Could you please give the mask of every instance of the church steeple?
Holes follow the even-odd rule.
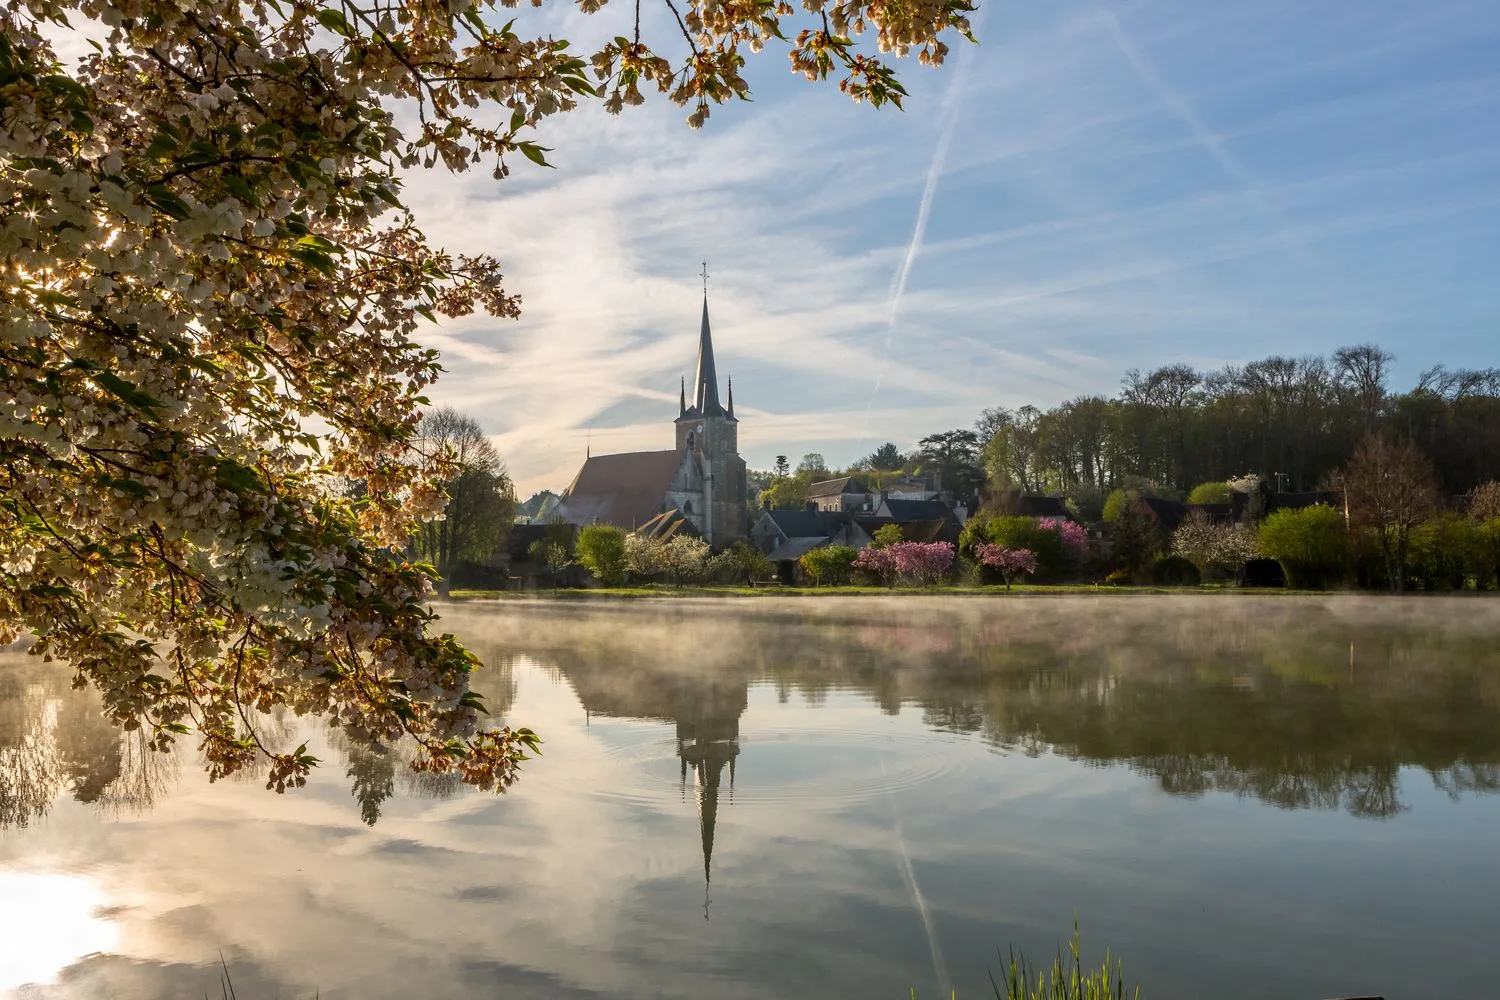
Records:
[[[734,415],[733,398],[732,376],[728,377],[728,392],[727,415],[731,421],[735,419]]]
[[[698,415],[711,416],[724,416],[725,412],[719,398],[706,292],[703,305],[697,368],[695,379],[695,394],[693,406]]]
[[[679,417],[685,416],[686,412],[685,382],[685,378],[681,380],[680,389],[680,404]]]

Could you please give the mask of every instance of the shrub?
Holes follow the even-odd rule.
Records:
[[[1254,530],[1248,526],[1216,523],[1201,511],[1194,511],[1179,525],[1172,537],[1171,552],[1193,563],[1202,577],[1223,579],[1233,577],[1247,561],[1258,554],[1258,542]]]
[[[1139,577],[1143,568],[1148,566],[1154,561],[1161,544],[1158,522],[1143,502],[1137,500],[1122,511],[1112,525],[1104,560],[1111,581],[1132,581]]]
[[[731,584],[750,584],[757,580],[771,577],[776,570],[766,556],[741,539],[729,548],[711,557],[705,565],[705,577],[715,582]]]
[[[1104,502],[1102,513],[1102,519],[1107,522],[1116,522],[1128,508],[1136,504],[1140,499],[1139,491],[1132,489],[1116,488],[1109,493]]]
[[[624,554],[626,569],[633,578],[644,580],[652,580],[666,573],[669,568],[669,560],[663,543],[657,539],[645,535],[631,534],[624,539]]]
[[[1074,522],[1059,518],[1035,518],[1020,516],[1006,516],[991,519],[984,527],[983,536],[990,543],[1009,550],[1029,550],[1035,554],[1038,573],[1055,579],[1077,569],[1087,557],[1088,545],[1086,529]],[[977,562],[978,543],[976,538],[974,551]]]
[[[1485,540],[1481,526],[1455,513],[1448,512],[1439,514],[1418,526],[1412,535],[1409,571],[1415,583],[1428,590],[1462,590],[1472,569],[1477,576],[1484,572]]]
[[[581,529],[576,542],[576,554],[578,562],[588,569],[602,583],[608,586],[616,586],[623,582],[626,569],[625,546],[626,533],[620,528],[603,524],[592,524]]]
[[[862,570],[880,582],[889,585],[893,585],[896,577],[896,559],[891,546],[879,546],[873,545],[860,550],[852,565],[854,569]]]
[[[1500,515],[1476,524],[1479,548],[1479,554],[1476,560],[1476,582],[1479,587],[1500,586]]]
[[[1202,575],[1196,564],[1181,556],[1169,555],[1158,560],[1151,569],[1151,579],[1153,583],[1162,586],[1184,587],[1197,586],[1201,583]]]
[[[872,542],[876,547],[885,548],[902,542],[904,537],[901,527],[897,524],[887,524],[876,530],[872,537]]]
[[[1264,588],[1286,587],[1286,575],[1281,563],[1274,559],[1259,557],[1247,561],[1240,571],[1239,582],[1241,587]]]
[[[840,585],[848,582],[853,565],[858,555],[858,550],[848,546],[823,546],[809,551],[799,559],[799,564],[803,570],[812,580],[815,586],[826,585]]]
[[[1284,570],[1288,584],[1297,588],[1320,589],[1341,577],[1347,564],[1348,548],[1347,530],[1342,515],[1330,506],[1319,504],[1299,509],[1284,509],[1273,512],[1260,526],[1258,539],[1262,555],[1277,560]]]
[[[945,542],[901,542],[888,548],[894,559],[897,573],[903,577],[926,586],[934,585],[950,572],[955,558],[955,546]]]
[[[700,538],[684,535],[680,535],[673,538],[663,546],[667,570],[676,584],[700,581],[703,577],[710,551],[709,545]]]
[[[1232,489],[1227,481],[1207,482],[1201,483],[1193,488],[1188,495],[1187,504],[1227,504],[1231,502]]]
[[[891,584],[898,577],[925,585],[934,585],[950,572],[955,558],[955,546],[944,542],[903,542],[886,547],[870,547],[860,550],[852,566],[870,573]]]

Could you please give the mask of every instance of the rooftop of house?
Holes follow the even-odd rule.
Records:
[[[649,520],[636,529],[634,533],[666,542],[678,536],[701,537],[701,533],[693,523],[677,507],[672,507]]]
[[[798,559],[807,552],[827,544],[829,540],[826,535],[811,537],[794,537],[785,539],[767,556],[768,560],[773,562],[792,561]]]
[[[827,537],[835,532],[846,523],[849,515],[837,512],[800,509],[773,509],[762,512],[762,517],[769,517],[780,533],[787,538],[796,538]]]
[[[900,499],[887,497],[880,505],[879,512],[887,515],[897,522],[931,521],[936,520],[948,521],[954,518],[953,511],[945,504],[937,500],[924,500]]]
[[[809,485],[806,495],[809,499],[818,497],[835,496],[845,494],[863,494],[868,492],[865,482],[855,477],[847,476],[834,479],[813,483]]]

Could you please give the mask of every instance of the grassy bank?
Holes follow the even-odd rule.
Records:
[[[754,586],[711,586],[693,585],[678,587],[653,585],[626,587],[576,589],[510,590],[454,589],[449,598],[456,601],[560,599],[567,600],[665,599],[689,597],[756,598],[775,597],[894,596],[922,597],[947,596],[967,598],[1028,597],[1050,595],[1130,596],[1135,595],[1228,594],[1263,596],[1328,595],[1335,592],[1286,589],[1239,588],[1231,585],[1202,585],[1194,587],[1123,586],[1081,584],[1071,585],[1017,585],[1008,590],[1003,586],[956,585],[932,588],[910,587],[891,588],[864,586],[794,587],[774,585]]]

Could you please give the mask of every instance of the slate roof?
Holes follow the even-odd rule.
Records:
[[[1181,502],[1155,497],[1142,497],[1141,500],[1151,512],[1163,530],[1170,532],[1175,530],[1187,516],[1188,510],[1187,505]]]
[[[936,500],[914,500],[887,498],[882,503],[878,513],[885,515],[900,523],[940,520],[945,521],[955,519],[952,510],[943,503]]]
[[[1235,512],[1233,503],[1205,503],[1195,504],[1189,503],[1187,507],[1187,513],[1200,512],[1216,523],[1229,523],[1235,520]]]
[[[868,492],[864,483],[855,477],[843,477],[835,479],[812,483],[808,488],[806,495],[809,499],[828,496],[835,496],[845,494],[863,494]]]
[[[1022,495],[1016,498],[1017,508],[1017,513],[1024,516],[1073,519],[1063,499],[1058,497]]]
[[[814,537],[800,537],[787,539],[777,546],[767,557],[769,561],[776,562],[798,560],[804,553],[828,544],[829,538],[825,535]]]
[[[784,537],[793,538],[827,537],[837,531],[847,522],[849,515],[845,513],[834,512],[781,509],[774,509],[763,512],[765,516],[769,516]]]
[[[554,513],[570,523],[579,524],[603,522],[634,530],[660,513],[668,488],[682,458],[676,450],[597,455],[588,458],[565,492]]]
[[[907,522],[900,525],[902,532],[903,540],[919,542],[956,542],[957,538],[953,523],[948,520]]]

